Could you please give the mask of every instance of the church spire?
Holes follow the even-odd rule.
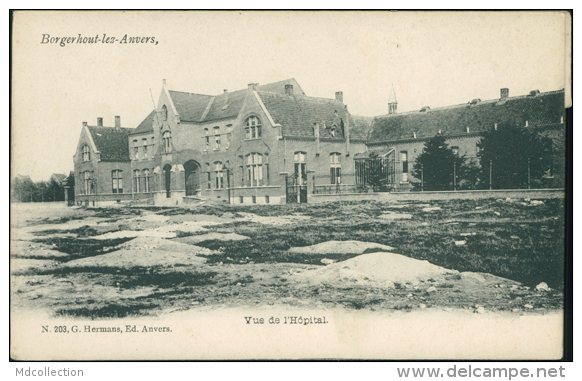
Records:
[[[395,92],[394,87],[392,82],[390,93],[389,91],[389,98],[388,102],[389,110],[389,114],[396,114],[397,112],[397,106],[398,102],[397,101]]]

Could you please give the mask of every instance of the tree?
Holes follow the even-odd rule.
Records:
[[[485,188],[502,189],[509,189],[535,187],[541,185],[544,175],[551,174],[552,152],[552,142],[550,138],[540,137],[535,131],[509,123],[500,123],[497,128],[484,133],[477,145],[479,149],[478,156],[480,161],[481,169],[479,176],[481,185]]]
[[[445,137],[439,134],[426,142],[422,153],[416,159],[412,171],[412,175],[420,181],[415,183],[415,190],[438,191],[453,190],[456,182],[456,188],[459,189],[461,184],[458,181],[462,174],[468,170],[465,156],[461,157],[450,149],[447,144]],[[455,173],[457,177],[455,180]]]

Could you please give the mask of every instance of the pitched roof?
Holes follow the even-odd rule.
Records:
[[[354,121],[350,124],[351,128],[351,138],[361,140],[367,140],[368,135],[370,131],[371,125],[373,118],[364,116],[351,115],[352,121]]]
[[[134,130],[130,128],[100,127],[92,126],[87,126],[93,140],[98,151],[101,152],[101,161],[130,161],[129,156],[128,135]]]
[[[293,78],[288,79],[264,85],[258,86],[257,90],[267,92],[280,93],[285,94],[285,86],[289,84],[293,86],[293,95],[306,96],[305,92],[303,91],[298,82]]]
[[[440,108],[396,114],[390,114],[374,118],[369,139],[370,143],[376,142],[412,139],[415,132],[417,138],[434,137],[440,129],[443,135],[447,136],[466,134],[468,126],[470,133],[486,131],[492,129],[495,123],[513,123],[524,126],[526,121],[531,126],[559,123],[564,113],[564,90],[485,101],[474,100],[470,103]]]
[[[314,137],[314,124],[319,122],[320,130],[320,137],[325,138],[332,138],[331,130],[333,125],[336,124],[336,138],[343,138],[343,125],[346,115],[345,107],[342,103],[334,99],[319,98],[311,97],[299,97],[282,94],[272,93],[259,91],[258,93],[263,103],[275,122],[283,126],[283,136],[306,137]]]
[[[175,91],[169,91],[170,96],[178,113],[181,121],[196,122],[209,122],[215,120],[231,118],[238,116],[248,93],[248,89],[243,89],[214,96]],[[285,94],[285,86],[289,84],[293,85],[294,94],[298,96],[305,96],[305,94],[300,86],[294,78],[258,86],[256,90],[267,92]]]
[[[155,118],[156,112],[155,110],[152,110],[148,116],[133,130],[130,133],[130,135],[134,134],[147,133],[153,132],[153,123]]]
[[[206,122],[209,121],[236,117],[240,112],[248,91],[245,89],[219,95],[214,98],[207,113],[202,121]]]
[[[180,116],[180,120],[182,121],[199,122],[203,114],[213,96],[199,94],[175,91],[170,90],[169,93],[176,110]]]
[[[53,173],[51,176],[52,179],[53,177],[59,183],[61,183],[67,176],[65,174]]]

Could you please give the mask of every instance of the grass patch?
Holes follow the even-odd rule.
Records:
[[[103,254],[118,250],[117,246],[134,239],[133,237],[129,238],[104,239],[100,240],[94,239],[81,239],[70,237],[50,237],[52,238],[38,239],[33,241],[50,245],[54,245],[54,250],[69,254],[69,257],[60,257],[54,258],[55,260],[66,261]]]
[[[218,274],[215,272],[205,272],[201,273],[197,272],[173,272],[171,273],[144,273],[134,276],[129,277],[119,283],[119,287],[123,289],[128,289],[140,287],[150,287],[167,288],[178,287],[201,286],[215,284],[216,282],[213,278]]]
[[[131,303],[126,304],[112,304],[102,307],[91,307],[67,308],[59,309],[55,312],[56,316],[63,317],[88,318],[94,320],[94,319],[109,318],[124,318],[130,316],[139,316],[150,315],[152,310],[158,308],[159,304]]]

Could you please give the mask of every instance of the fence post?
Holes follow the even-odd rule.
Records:
[[[492,188],[492,160],[490,160],[490,191]]]
[[[456,162],[454,162],[454,180],[453,178],[454,182],[454,191],[456,191]]]
[[[423,192],[424,188],[423,172],[423,164],[421,164],[421,192]]]
[[[531,181],[530,164],[530,158],[528,158],[528,189],[531,189]]]

